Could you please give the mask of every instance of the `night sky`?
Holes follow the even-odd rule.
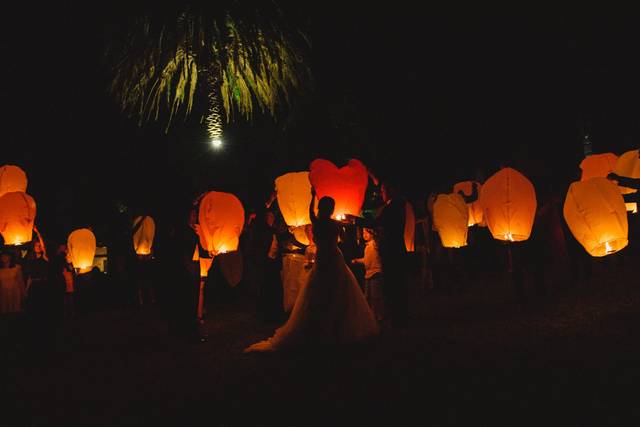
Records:
[[[418,199],[432,190],[448,191],[453,183],[479,175],[487,178],[501,165],[512,165],[529,176],[536,186],[548,181],[562,198],[582,156],[582,137],[586,128],[591,133],[594,151],[620,153],[637,147],[640,134],[638,32],[631,12],[580,8],[524,9],[501,9],[457,7],[444,10],[406,2],[364,3],[352,2],[320,3],[313,9],[294,1],[283,1],[281,7],[312,39],[310,63],[316,81],[313,92],[296,103],[278,123],[259,115],[252,123],[236,123],[226,127],[224,153],[212,152],[197,118],[185,121],[165,135],[159,126],[138,127],[135,122],[121,115],[115,101],[106,94],[110,68],[102,60],[105,44],[131,10],[119,5],[69,2],[47,6],[19,5],[7,14],[8,24],[2,28],[3,135],[0,162],[18,164],[29,173],[29,191],[39,204],[37,223],[52,235],[64,227],[95,225],[110,217],[118,201],[127,206],[158,208],[166,195],[184,187],[185,200],[207,188],[236,193],[248,208],[264,198],[276,175],[306,168],[313,158],[324,157],[339,163],[351,157],[359,158],[383,176],[395,176],[408,196]]]

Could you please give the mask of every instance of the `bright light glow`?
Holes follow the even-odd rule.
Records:
[[[211,144],[215,149],[219,149],[221,148],[223,144],[221,139],[220,138],[216,138],[211,140]]]
[[[505,239],[509,241],[514,241],[511,233],[510,232],[505,234]]]
[[[28,241],[27,239],[21,236],[16,236],[15,239],[14,238],[12,242],[6,242],[7,245],[19,246],[22,245]]]
[[[605,250],[607,254],[612,253],[613,251],[613,250],[608,241],[606,242],[605,243]]]
[[[336,219],[339,221],[345,220],[346,218],[345,214],[336,214]]]

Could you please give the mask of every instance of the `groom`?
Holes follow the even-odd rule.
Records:
[[[391,317],[391,327],[396,328],[406,328],[408,324],[408,290],[407,253],[404,238],[404,233],[406,213],[405,200],[398,194],[398,190],[392,181],[384,180],[381,186],[381,194],[384,204],[373,221],[357,217],[351,217],[358,225],[375,229],[377,236],[384,280],[383,285],[383,292],[386,308]]]

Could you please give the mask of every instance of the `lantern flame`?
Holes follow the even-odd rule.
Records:
[[[606,243],[605,241],[605,250],[607,254],[614,252],[614,251],[609,242],[608,240]]]
[[[31,239],[25,237],[20,235],[21,236],[15,236],[10,242],[6,242],[7,245],[13,246],[17,246],[21,245],[30,241]]]
[[[505,240],[512,241],[514,241],[512,234],[509,232],[505,234]]]

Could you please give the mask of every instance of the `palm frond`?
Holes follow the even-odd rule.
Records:
[[[276,118],[279,105],[290,105],[292,93],[300,90],[311,82],[311,72],[305,61],[305,46],[308,41],[298,32],[285,31],[273,21],[269,21],[256,12],[250,21],[246,16],[234,17],[229,11],[213,16],[204,15],[185,10],[177,14],[174,21],[156,20],[148,16],[135,22],[115,57],[110,91],[117,98],[122,110],[132,117],[136,117],[141,125],[151,120],[164,120],[167,132],[176,116],[182,114],[187,117],[198,103],[210,104],[209,92],[216,91],[215,98],[221,105],[227,122],[233,121],[237,115],[249,121],[256,110]]]

